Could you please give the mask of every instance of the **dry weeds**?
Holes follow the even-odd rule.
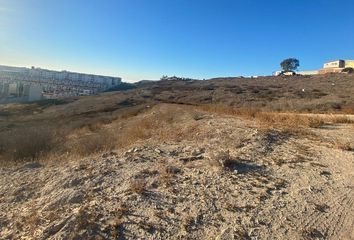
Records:
[[[13,131],[1,132],[0,137],[0,159],[2,163],[8,163],[28,161],[62,161],[66,159],[79,158],[116,149],[124,149],[130,147],[138,142],[152,139],[157,142],[166,141],[180,141],[186,139],[194,139],[200,132],[202,126],[200,122],[204,117],[200,110],[221,115],[239,116],[248,119],[258,121],[262,129],[276,128],[297,134],[310,128],[318,128],[325,124],[334,124],[339,123],[352,124],[354,120],[346,116],[311,116],[292,113],[266,112],[258,108],[236,108],[224,105],[215,105],[207,104],[199,106],[185,106],[180,108],[175,105],[165,105],[165,110],[143,106],[137,106],[120,111],[118,115],[111,116],[97,117],[91,121],[76,122],[63,128],[53,127],[44,127],[38,124],[27,128],[20,128]],[[188,118],[193,121],[184,120]]]
[[[28,161],[37,161],[46,162],[63,161],[63,159],[69,159],[85,157],[93,154],[97,154],[115,149],[124,149],[133,145],[138,142],[153,138],[157,141],[180,140],[188,138],[193,138],[199,130],[198,123],[193,123],[185,125],[180,123],[182,113],[176,112],[175,108],[167,108],[166,111],[154,111],[150,108],[143,110],[140,107],[133,110],[129,109],[128,113],[122,112],[121,116],[109,121],[104,118],[100,123],[97,118],[94,123],[93,121],[83,124],[68,126],[64,129],[60,129],[34,126],[31,128],[20,130],[14,133],[0,134],[0,159],[4,163],[8,163]]]
[[[169,165],[165,163],[159,163],[158,168],[158,172],[160,173],[158,181],[159,181],[159,184],[161,184],[165,186],[170,186],[172,182],[174,175],[180,173],[181,171],[181,169],[175,166]]]
[[[344,142],[337,139],[333,142],[333,146],[338,149],[345,151],[354,151],[354,143],[347,141],[349,142]]]
[[[7,160],[15,162],[24,161],[33,161],[39,158],[47,155],[55,145],[59,136],[52,129],[45,127],[37,127],[35,128],[23,128],[16,131],[10,131],[6,133],[1,135],[0,144],[0,152],[2,161]]]
[[[211,166],[217,169],[222,170],[234,171],[235,170],[234,168],[235,166],[238,162],[238,160],[231,157],[230,152],[229,150],[224,150],[220,151],[213,153],[210,154],[209,161],[210,166]]]
[[[202,105],[198,107],[198,108],[204,111],[211,112],[224,115],[229,115],[242,117],[247,119],[256,120],[260,122],[263,127],[270,128],[274,128],[285,129],[289,131],[297,131],[303,128],[318,128],[326,124],[334,124],[338,123],[353,124],[354,120],[348,116],[342,115],[325,115],[327,116],[319,115],[310,115],[294,113],[287,113],[271,112],[265,111],[261,109],[237,108],[221,105]]]
[[[114,149],[116,145],[115,143],[116,139],[115,138],[114,133],[111,133],[106,130],[105,131],[101,131],[94,133],[89,134],[85,136],[82,136],[70,142],[70,145],[67,145],[66,147],[72,155],[85,156],[89,156],[89,155],[103,152],[110,151]]]
[[[146,190],[147,182],[145,180],[141,179],[136,179],[138,180],[133,180],[130,184],[129,190],[134,193],[139,194],[141,194],[145,192]]]

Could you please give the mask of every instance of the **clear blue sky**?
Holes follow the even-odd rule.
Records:
[[[136,81],[142,79],[157,79],[164,75],[175,75],[202,79],[221,76],[256,75],[267,75],[279,68],[279,62],[288,56],[300,59],[301,69],[319,69],[325,61],[339,58],[354,59],[354,0],[332,0],[211,0],[0,0],[0,65],[35,66],[52,69],[77,71],[120,76],[127,81]]]

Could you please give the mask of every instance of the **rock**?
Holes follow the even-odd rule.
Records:
[[[191,146],[188,146],[184,148],[183,151],[184,152],[189,152],[193,149],[192,148]]]
[[[159,154],[163,153],[161,152],[163,151],[157,148],[155,148],[154,151]]]
[[[181,169],[175,166],[167,166],[166,168],[166,172],[168,173],[175,174],[181,173]]]
[[[203,149],[196,149],[192,151],[192,156],[197,156],[201,155],[206,151]]]
[[[28,169],[32,169],[41,168],[42,166],[40,163],[36,162],[30,162],[32,163],[28,163],[22,166],[22,168]]]
[[[67,197],[67,201],[65,202],[73,204],[74,203],[80,203],[82,202],[84,198],[84,194],[80,191],[76,191],[74,192]]]
[[[74,178],[76,179],[71,179],[64,184],[63,187],[65,188],[69,188],[74,187],[81,184],[83,180],[78,178]]]
[[[322,176],[331,176],[332,175],[331,172],[327,171],[321,171],[320,174]]]
[[[124,153],[127,154],[132,153],[137,151],[137,148],[134,148],[130,149]]]
[[[112,151],[110,152],[109,152],[102,154],[102,158],[107,158],[113,156],[117,156],[118,154]]]
[[[184,157],[179,159],[179,160],[184,162],[184,163],[192,161],[199,160],[203,159],[205,157],[202,155],[197,155],[199,156]]]
[[[192,181],[192,184],[195,185],[199,185],[199,182],[197,181]]]
[[[172,150],[174,151],[170,151],[169,154],[171,156],[177,156],[178,155],[178,151],[176,150]]]

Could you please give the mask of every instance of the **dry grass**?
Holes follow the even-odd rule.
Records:
[[[66,159],[77,159],[94,154],[97,154],[115,149],[125,149],[139,142],[151,139],[154,141],[179,141],[184,139],[193,138],[199,130],[199,124],[193,121],[188,124],[182,124],[183,118],[188,117],[187,112],[180,112],[176,111],[176,106],[171,107],[169,106],[162,110],[155,110],[151,108],[144,109],[137,107],[133,110],[129,109],[127,113],[121,111],[122,115],[114,118],[101,118],[94,121],[89,121],[85,124],[83,120],[79,125],[77,122],[60,129],[53,127],[45,127],[34,126],[24,129],[20,129],[15,132],[0,133],[0,161],[9,163],[29,161],[54,162],[62,161]]]
[[[337,140],[333,142],[333,146],[338,149],[345,151],[354,151],[354,143],[347,141],[349,142],[344,142]]]
[[[162,169],[158,172],[160,172],[159,179],[159,184],[161,184],[165,186],[169,186],[171,183],[171,179],[172,181],[173,176],[170,172],[166,171],[166,167],[162,167]]]
[[[68,149],[69,153],[73,155],[84,156],[90,156],[88,155],[104,152],[109,151],[114,149],[116,145],[115,140],[114,133],[111,133],[106,130],[105,131],[101,131],[92,133],[84,136],[82,136],[68,143],[70,144],[65,147]]]
[[[41,220],[41,216],[39,214],[37,209],[36,209],[32,206],[29,211],[29,215],[26,216],[24,220],[26,227],[28,227],[29,232],[33,235],[34,235],[36,230],[37,230],[38,226],[39,225]]]
[[[354,123],[353,119],[345,116],[317,117],[302,115],[292,113],[280,114],[278,112],[297,112],[308,113],[312,112],[354,114],[354,104],[352,96],[354,83],[353,76],[338,74],[339,75],[304,77],[300,76],[288,77],[262,77],[255,79],[231,78],[221,78],[208,81],[176,81],[168,82],[164,81],[141,85],[141,88],[125,92],[106,93],[98,95],[76,99],[60,100],[51,100],[29,104],[9,104],[0,106],[0,161],[4,162],[23,161],[35,161],[39,159],[45,159],[52,155],[59,156],[65,156],[72,155],[85,156],[113,148],[124,148],[135,144],[140,141],[151,139],[158,141],[178,141],[185,138],[193,138],[200,130],[200,123],[182,125],[180,115],[185,114],[175,110],[148,115],[141,117],[145,112],[151,112],[156,104],[163,103],[179,103],[186,107],[199,106],[197,109],[215,113],[237,116],[258,121],[263,128],[282,128],[290,131],[307,130],[307,128],[319,127],[325,123]],[[204,118],[203,114],[196,113],[191,119],[200,120]],[[48,126],[49,134],[42,130],[43,126]],[[330,80],[334,85],[328,84]],[[109,129],[109,134],[104,133]]]
[[[39,127],[35,128],[25,128],[19,129],[15,131],[10,131],[0,136],[0,156],[3,161],[6,159],[10,161],[16,162],[23,161],[33,161],[39,158],[47,155],[53,148],[57,142],[59,136],[52,129],[45,127]]]
[[[119,133],[117,141],[117,146],[121,148],[127,147],[132,145],[139,141],[144,140],[153,139],[157,141],[179,141],[183,139],[193,138],[199,130],[199,126],[197,123],[181,124],[181,117],[183,114],[176,112],[174,108],[172,108],[162,112],[158,111],[141,117],[134,118],[128,123],[125,126]]]
[[[139,194],[141,194],[145,192],[146,190],[147,182],[145,180],[141,179],[136,179],[138,180],[133,180],[130,184],[129,190],[134,193]]]
[[[74,229],[71,231],[70,235],[70,239],[83,239],[86,237],[85,236],[81,236],[82,232],[82,229],[86,231],[85,235],[88,233],[88,235],[92,235],[93,233],[98,231],[99,227],[98,223],[97,225],[98,217],[99,217],[97,213],[94,209],[90,210],[87,206],[81,206],[76,216],[76,221],[74,225]]]
[[[196,224],[196,217],[194,216],[195,215],[190,213],[182,217],[181,222],[181,228],[188,232],[190,231],[192,226]]]
[[[258,108],[252,109],[236,108],[227,106],[211,105],[204,105],[197,107],[202,110],[215,113],[225,115],[239,116],[248,119],[259,121],[263,127],[277,128],[284,129],[291,131],[295,131],[306,128],[317,128],[322,126],[325,124],[330,124],[341,123],[350,124],[354,123],[354,119],[344,115],[325,115],[327,116],[319,115],[310,115],[294,113],[290,113],[268,112]]]
[[[349,116],[342,115],[336,116],[337,115],[333,115],[325,117],[325,121],[331,123],[348,124],[353,124],[354,122],[354,118],[349,117]]]
[[[255,119],[268,126],[287,129],[288,130],[296,130],[300,128],[316,128],[320,127],[325,124],[324,120],[318,117],[314,117],[310,116],[300,115],[292,113],[285,113],[283,114],[279,113],[275,113],[261,112],[255,115]]]
[[[120,109],[118,115],[95,117],[89,121],[80,118],[74,122],[61,128],[54,125],[44,126],[39,124],[0,132],[0,161],[9,163],[29,161],[63,161],[63,159],[74,159],[117,149],[125,149],[143,141],[152,141],[159,142],[189,140],[195,139],[204,127],[200,120],[204,118],[203,112],[211,112],[220,115],[226,115],[237,116],[259,122],[261,129],[277,128],[298,133],[307,129],[320,127],[325,124],[343,123],[347,124],[354,123],[353,119],[344,115],[312,116],[289,113],[266,112],[258,108],[238,108],[222,105],[181,106],[172,104],[159,107],[134,106],[125,110]]]
[[[166,164],[167,163],[159,163],[158,167],[159,177],[158,182],[163,185],[166,186],[170,186],[172,182],[174,175],[175,175],[181,172],[181,169],[175,166]]]

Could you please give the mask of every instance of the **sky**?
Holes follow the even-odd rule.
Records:
[[[324,62],[337,59],[354,59],[354,0],[333,1],[329,0],[194,0],[0,0],[0,64],[14,66],[33,66],[57,70],[65,70],[123,77],[124,81],[131,82],[147,79],[158,79],[163,75],[207,79],[212,77],[269,75],[280,68],[279,64],[284,58],[293,57],[300,59],[300,70],[312,70],[321,68]]]

